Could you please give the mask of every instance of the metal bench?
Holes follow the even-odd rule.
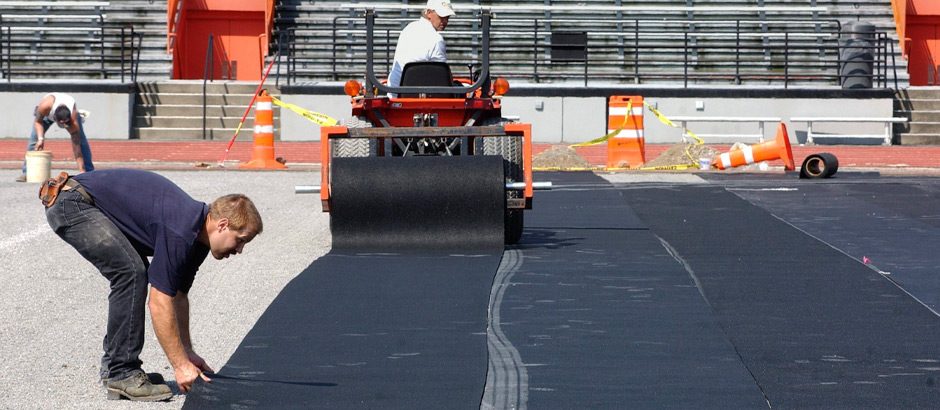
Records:
[[[789,119],[792,122],[803,122],[807,123],[807,136],[806,145],[813,145],[814,141],[813,124],[817,122],[838,123],[853,123],[857,122],[880,123],[884,123],[883,145],[892,145],[892,128],[894,123],[904,123],[908,121],[906,118],[892,117],[871,118],[867,117],[794,117]],[[825,137],[858,138],[861,135],[849,135],[825,134]],[[873,133],[872,137],[878,137],[882,135]]]
[[[734,122],[738,123],[749,122],[754,122],[758,124],[758,131],[754,134],[695,134],[701,138],[718,137],[756,138],[762,143],[764,138],[765,123],[779,123],[782,119],[778,117],[704,117],[682,116],[670,117],[671,121],[680,123],[682,130],[682,138],[683,142],[687,142],[686,135],[687,123],[692,122]]]

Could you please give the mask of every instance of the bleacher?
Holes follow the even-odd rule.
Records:
[[[857,19],[875,24],[879,31],[876,87],[907,86],[905,60],[900,57],[889,0],[688,0],[600,1],[566,0],[502,2],[470,0],[455,2],[458,12],[445,33],[451,64],[458,75],[470,70],[461,68],[479,61],[479,10],[486,7],[493,11],[491,50],[492,71],[517,82],[584,85],[634,84],[693,85],[747,85],[835,87],[839,84],[839,37],[843,24]],[[140,66],[147,80],[169,79],[170,56],[165,53],[165,0],[130,0],[119,2],[88,0],[0,1],[0,73],[6,80],[48,78],[109,79],[136,78]],[[281,50],[282,64],[278,71],[292,82],[340,81],[364,74],[364,20],[360,13],[366,5],[377,8],[376,63],[380,77],[387,71],[399,30],[418,15],[425,1],[330,1],[278,0],[271,50]],[[567,46],[558,42],[579,38],[577,33],[584,33],[585,47]]]
[[[139,42],[132,26],[124,26],[108,23],[106,11],[109,1],[75,0],[69,1],[0,1],[0,74],[7,82],[16,79],[105,79],[129,81],[134,77],[135,41]]]
[[[107,10],[106,22],[116,25],[133,27],[136,34],[141,37],[138,45],[139,57],[136,74],[138,80],[168,80],[172,71],[172,56],[167,53],[167,37],[166,18],[167,0],[121,0],[119,1],[110,1]]]
[[[460,67],[478,62],[479,9],[488,8],[494,12],[491,33],[491,71],[515,81],[558,84],[764,85],[786,87],[837,87],[839,83],[839,42],[844,22],[858,19],[874,23],[880,29],[877,42],[876,87],[906,86],[906,72],[898,53],[889,0],[854,1],[848,7],[845,2],[813,0],[649,0],[644,2],[555,0],[551,1],[489,2],[477,0],[455,3],[459,15],[451,20],[446,32],[449,61],[457,74],[464,72]],[[357,2],[280,0],[278,4],[275,26],[278,30],[272,50],[280,49],[287,62],[290,82],[335,81],[360,77],[364,71],[365,27],[361,12],[365,7],[376,8],[376,65],[380,77],[387,70],[399,30],[418,15],[424,2],[411,1],[405,10],[402,2],[384,1]],[[580,32],[587,41],[583,48],[558,43],[578,38]]]

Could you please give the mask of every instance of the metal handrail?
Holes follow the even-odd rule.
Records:
[[[80,59],[85,67],[72,68],[75,73],[95,73],[103,79],[120,78],[123,83],[129,70],[132,81],[136,81],[140,49],[142,45],[142,34],[134,30],[131,26],[107,23],[96,17],[94,24],[89,26],[61,27],[48,27],[44,29],[49,33],[76,31],[92,33],[90,39],[80,38],[76,39],[70,38],[56,40],[55,44],[67,46],[81,44],[86,46],[83,50],[72,53],[67,51],[58,53],[55,57],[58,61],[69,62],[71,58]],[[24,73],[24,77],[29,77],[33,71],[14,66],[14,60],[20,58],[34,58],[36,54],[18,52],[17,46],[35,46],[37,43],[34,37],[24,37],[35,32],[33,28],[12,25],[9,20],[0,15],[0,69],[9,83],[16,73]],[[87,54],[88,44],[93,49],[98,47],[96,58],[89,59]],[[37,65],[34,70],[36,74],[43,73],[44,69]],[[14,33],[25,33],[30,34],[14,36]]]
[[[207,81],[211,81],[211,77],[214,77],[214,66],[213,49],[214,45],[213,36],[211,32],[208,37],[207,51],[206,52],[204,67],[204,74],[202,88],[202,139],[205,140],[207,135]]]
[[[650,44],[658,36],[663,43],[669,35],[661,35],[657,28],[664,22],[644,19],[633,19],[624,24],[619,32],[604,32],[588,31],[589,38],[586,50],[590,63],[583,63],[581,76],[587,81],[595,78],[637,83],[650,80],[675,79],[669,61],[644,64],[644,54],[654,51],[665,53],[679,48],[684,54],[716,52],[729,58],[704,59],[683,57],[680,79],[686,87],[695,79],[729,77],[735,85],[751,80],[782,80],[783,87],[789,87],[796,81],[839,83],[840,48],[841,24],[835,20],[806,20],[807,27],[780,32],[753,33],[747,28],[759,24],[775,23],[775,20],[740,19],[728,21],[720,26],[708,26],[709,21],[667,21],[677,35],[680,29],[694,23],[699,26],[694,34],[683,28],[680,41],[672,44]],[[490,53],[501,57],[492,60],[493,71],[509,78],[523,78],[537,83],[570,78],[567,70],[574,67],[571,62],[559,65],[548,58],[546,51],[552,47],[540,26],[548,20],[530,19],[534,23],[524,31],[519,31],[520,25],[514,25],[512,31],[494,24],[491,30],[493,41]],[[357,26],[342,28],[344,21],[361,21],[361,17],[335,17],[322,27],[330,42],[329,61],[323,61],[321,57],[303,55],[305,50],[317,50],[316,38],[297,34],[297,27],[290,28],[292,53],[288,59],[291,67],[299,62],[330,69],[325,75],[334,80],[361,75],[363,59],[363,37],[367,30]],[[898,87],[897,69],[887,33],[879,32],[873,42],[874,66],[873,79],[879,86],[888,87],[888,76],[894,71],[894,87]],[[461,65],[475,56],[465,50],[473,50],[474,45],[465,42],[465,36],[479,34],[479,30],[447,30],[451,64]],[[295,82],[302,73],[289,69],[288,84]],[[751,56],[748,52],[769,48],[767,57]],[[707,40],[727,41],[727,45],[715,46],[707,44]],[[396,28],[387,30],[387,41],[398,32]],[[768,41],[756,48],[752,41],[759,38]],[[411,19],[395,17],[387,20],[402,22]],[[806,56],[817,51],[818,56],[811,60]],[[828,68],[820,68],[820,64],[831,64]],[[351,41],[343,37],[353,36]]]

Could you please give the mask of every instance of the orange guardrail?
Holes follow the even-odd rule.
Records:
[[[909,0],[891,0],[892,9],[899,41],[899,45],[902,52],[902,56],[907,57],[909,52],[910,41],[906,37],[907,4]]]

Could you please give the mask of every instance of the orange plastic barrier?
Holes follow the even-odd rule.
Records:
[[[264,92],[256,98],[254,126],[254,142],[252,152],[252,159],[248,162],[240,165],[240,168],[265,169],[286,169],[285,165],[277,161],[275,157],[274,148],[273,103],[271,97]]]
[[[608,103],[608,115],[607,124],[608,134],[620,129],[619,133],[608,138],[607,155],[607,168],[614,168],[641,167],[645,162],[645,142],[643,121],[644,107],[642,96],[610,96]]]
[[[747,146],[742,149],[734,149],[714,157],[712,163],[719,169],[723,169],[765,161],[782,159],[786,170],[794,170],[795,168],[791,146],[789,140],[788,133],[785,125],[782,121],[778,126],[777,134],[775,140]]]

